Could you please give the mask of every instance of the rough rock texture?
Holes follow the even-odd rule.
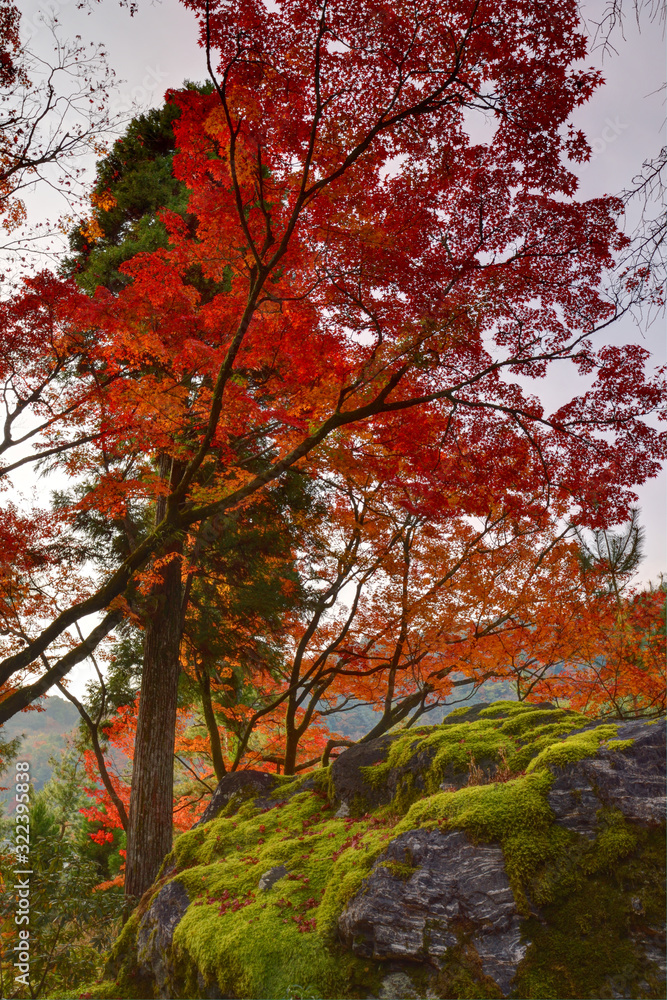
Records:
[[[189,896],[180,882],[172,881],[165,885],[158,893],[140,922],[137,937],[137,956],[140,973],[152,975],[161,998],[171,997],[174,978],[171,947],[175,929],[190,904]]]
[[[642,721],[634,720],[618,726],[617,740],[634,740],[633,745],[621,753],[613,749],[602,747],[595,756],[557,770],[547,799],[559,824],[592,839],[598,826],[597,811],[604,805],[619,809],[627,819],[643,824],[665,822],[665,728],[663,724],[648,725]]]
[[[394,739],[392,735],[383,736],[351,746],[335,759],[332,766],[332,781],[336,802],[356,814],[388,804],[392,801],[402,780],[409,774],[418,790],[424,791],[423,775],[432,762],[432,753],[425,751],[417,752],[408,765],[393,769],[384,785],[371,785],[364,776],[362,769],[384,761]],[[468,770],[451,768],[445,771],[443,784],[449,787],[458,788],[465,786],[468,780]],[[486,705],[480,704],[471,707],[464,713],[457,716],[455,720],[445,716],[441,726],[476,721]],[[497,761],[484,758],[476,762],[488,776],[492,776],[497,767]],[[535,708],[554,708],[550,703],[543,703]],[[415,746],[420,741],[416,730],[415,735]]]
[[[227,774],[219,783],[207,808],[194,826],[199,827],[217,817],[235,799],[235,805],[232,810],[237,809],[243,801],[252,800],[258,809],[270,809],[288,800],[296,791],[282,788],[279,778],[274,774],[252,770],[246,770]],[[315,783],[310,775],[298,783],[298,791],[311,791]]]
[[[271,868],[261,876],[258,886],[259,890],[266,891],[273,887],[277,882],[288,874],[288,869],[283,865],[279,865]]]
[[[234,796],[239,795],[257,797],[270,794],[275,788],[276,780],[273,774],[251,770],[228,773],[219,783],[206,809],[196,825],[201,826],[214,818],[221,812]]]
[[[390,802],[392,797],[392,790],[389,785],[375,788],[369,786],[362,775],[361,768],[368,767],[385,760],[392,741],[391,736],[383,736],[367,742],[354,745],[343,752],[332,764],[332,780],[337,802],[341,804],[342,816],[349,815],[351,803],[363,800],[364,808],[372,809]]]
[[[225,777],[200,824],[179,838],[147,910],[137,910],[118,941],[111,974],[125,976],[130,992],[138,980],[148,984],[142,996],[169,998],[272,998],[298,995],[360,1000],[579,997],[662,999],[665,994],[664,859],[665,785],[665,725],[642,722],[588,723],[553,706],[478,706],[436,727],[383,737],[345,750],[329,770],[293,780],[251,771]],[[507,773],[505,754],[514,752],[519,763]]]
[[[343,940],[359,956],[384,960],[429,961],[437,966],[448,948],[456,946],[464,931],[479,955],[484,974],[492,978],[506,995],[519,963],[526,953],[528,943],[521,939],[520,918],[505,870],[502,850],[495,844],[473,845],[464,833],[415,830],[399,836],[390,845],[339,920],[339,929]]]

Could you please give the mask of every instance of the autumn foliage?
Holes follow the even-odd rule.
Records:
[[[42,276],[7,303],[8,401],[37,419],[31,464],[41,456],[58,461],[72,484],[48,515],[60,536],[61,560],[77,578],[73,599],[58,572],[44,587],[40,615],[30,603],[29,569],[19,563],[2,598],[7,648],[0,669],[0,720],[22,710],[119,628],[135,627],[144,635],[129,817],[128,866],[131,894],[145,891],[170,844],[177,720],[201,704],[205,738],[214,776],[248,765],[294,771],[313,765],[337,740],[334,711],[360,703],[378,709],[373,733],[416,721],[428,709],[491,678],[512,680],[520,697],[563,697],[588,710],[661,711],[656,597],[601,595],[594,574],[582,575],[569,525],[600,531],[629,517],[634,487],[659,471],[665,439],[647,418],[664,402],[664,388],[640,346],[613,347],[595,339],[626,307],[604,282],[627,241],[617,224],[623,205],[613,197],[580,201],[568,163],[591,155],[585,138],[568,120],[601,82],[598,72],[582,68],[587,49],[574,4],[543,5],[501,0],[408,3],[284,1],[269,11],[261,0],[183,0],[199,20],[211,85],[167,94],[172,139],[161,145],[156,119],[144,118],[99,171],[90,216],[79,224],[70,280]],[[144,129],[159,158],[162,210],[131,187]],[[539,396],[540,379],[558,368],[584,377],[582,391],[549,414]],[[30,522],[12,511],[2,529],[9,536],[30,533]],[[125,708],[108,730],[111,741],[135,724]],[[239,556],[259,532],[263,539],[253,558]],[[77,628],[91,614],[98,617],[87,637]],[[258,529],[272,519],[282,542]],[[8,454],[19,445],[10,428],[3,447]],[[41,541],[33,558],[47,561],[50,547]],[[125,231],[137,252],[118,250]]]

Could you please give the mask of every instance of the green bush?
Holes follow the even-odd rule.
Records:
[[[7,999],[28,997],[33,1000],[73,989],[77,983],[101,976],[103,956],[118,930],[123,901],[122,889],[95,890],[102,880],[99,863],[81,851],[79,823],[64,824],[54,808],[49,807],[47,789],[32,798],[30,809],[30,898],[29,925],[24,925],[30,934],[30,970],[28,987],[16,981],[14,949],[19,939],[14,917],[17,909],[16,882],[16,860],[12,850],[14,822],[4,820],[0,829],[0,884],[4,893],[0,929],[3,950],[0,965],[0,994]]]

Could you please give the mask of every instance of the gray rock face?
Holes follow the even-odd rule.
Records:
[[[275,776],[264,772],[248,770],[235,772],[225,775],[218,785],[206,809],[198,821],[194,826],[199,826],[215,818],[234,796],[240,793],[246,793],[255,798],[263,794],[268,795],[274,788],[276,784]]]
[[[435,753],[433,748],[418,748],[421,741],[419,734],[415,731],[414,752],[407,764],[393,767],[387,777],[386,783],[382,785],[371,784],[363,774],[362,769],[385,761],[395,737],[390,734],[348,747],[333,763],[331,772],[336,803],[345,805],[351,814],[358,815],[391,802],[404,779],[408,776],[414,791],[425,792],[423,776],[429,769]],[[442,787],[458,789],[468,784],[469,770],[449,766],[444,769]],[[467,711],[452,718],[445,716],[440,726],[476,721],[487,706],[481,703],[470,707]],[[489,779],[499,767],[497,760],[483,757],[475,762]],[[544,710],[555,709],[552,704],[544,702],[533,707]]]
[[[153,978],[158,989],[160,997],[165,998],[172,996],[174,973],[170,960],[172,952],[171,948],[174,932],[190,903],[186,889],[177,881],[172,881],[162,888],[141,920],[137,935],[137,953],[139,969]]]
[[[273,885],[288,874],[288,869],[283,865],[279,865],[271,868],[261,876],[258,886],[261,891],[266,891],[273,887]]]
[[[473,845],[463,832],[414,831],[401,835],[394,840],[339,919],[339,931],[344,942],[360,957],[387,960],[426,962],[437,966],[447,950],[457,945],[463,931],[468,935],[480,958],[483,971],[495,981],[506,996],[515,972],[528,947],[521,939],[519,917],[504,867],[502,851],[497,844]]]
[[[199,990],[199,995],[206,1000],[226,1000],[215,982],[212,983],[206,980],[200,971],[197,977],[197,982]]]
[[[653,963],[658,971],[663,982],[667,979],[667,956],[665,948],[665,929],[663,925],[662,927],[651,927],[652,938],[643,937],[641,941],[647,962]]]
[[[639,719],[618,725],[617,739],[634,739],[633,745],[620,753],[616,750],[602,747],[595,756],[555,771],[555,777],[548,796],[548,801],[556,816],[556,821],[568,829],[590,838],[594,837],[598,826],[597,812],[603,805],[619,809],[628,819],[644,825],[665,822],[665,724],[647,724]]]
[[[299,782],[298,789],[286,790],[281,786],[276,774],[250,770],[234,772],[225,775],[218,785],[208,806],[193,828],[204,824],[214,819],[236,796],[237,800],[230,813],[234,813],[246,799],[252,799],[256,808],[268,810],[289,799],[296,792],[311,791],[315,786],[311,777]]]
[[[389,804],[393,793],[390,787],[370,787],[361,774],[361,768],[371,766],[385,760],[392,742],[392,736],[381,736],[381,737],[351,746],[333,761],[331,773],[337,802],[344,804],[346,811],[341,815],[349,815],[349,803],[363,800],[364,808],[373,808],[382,804]]]
[[[496,983],[503,996],[512,996],[514,978],[530,946],[525,928],[531,927],[536,949],[542,932],[534,922],[523,925],[507,878],[502,850],[498,843],[473,844],[462,830],[413,830],[396,836],[339,917],[338,930],[343,943],[362,959],[378,963],[381,980],[377,1000],[397,1000],[442,996],[452,968],[464,967],[477,983],[481,973]],[[635,721],[618,724],[617,739],[634,741],[629,748],[601,747],[593,757],[556,769],[548,795],[554,822],[590,840],[606,829],[597,813],[603,807],[619,809],[632,824],[650,827],[665,821],[665,725]],[[604,997],[659,996],[665,968],[665,936],[653,895],[646,890],[647,882],[632,875],[627,886],[617,889],[629,916],[616,933],[631,941],[645,984],[615,970],[599,995]],[[174,966],[173,935],[191,900],[173,867],[165,877],[176,879],[161,888],[139,923],[137,938],[137,973],[144,976],[156,996],[166,999],[187,994]],[[430,761],[421,751],[404,766],[392,770],[384,787],[367,783],[360,769],[386,759],[393,737],[387,736],[350,748],[335,761],[333,771],[337,815],[353,827],[353,815],[391,799],[404,773],[411,770],[416,790]],[[248,798],[262,811],[284,803],[291,793],[287,783],[262,772],[247,771],[225,776],[200,823],[212,819],[236,796],[239,805]],[[208,1000],[237,995],[198,972],[197,995]],[[267,891],[289,873],[286,865],[279,864],[259,875],[259,890]],[[466,784],[468,773],[445,772],[445,785]],[[548,932],[548,905],[533,915]],[[660,835],[648,830],[641,836],[653,845]],[[316,788],[314,781],[296,784],[299,791]],[[647,853],[648,872],[660,869]],[[273,902],[285,891],[278,888]],[[262,900],[270,907],[272,895]]]

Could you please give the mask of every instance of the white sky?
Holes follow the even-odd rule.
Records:
[[[24,30],[31,35],[31,46],[46,50],[50,34],[40,23],[40,14],[57,16],[63,38],[81,35],[84,42],[104,42],[118,82],[111,101],[112,108],[129,112],[159,105],[167,88],[180,86],[185,79],[203,81],[207,75],[202,51],[197,47],[196,19],[175,0],[139,0],[139,11],[133,18],[113,0],[91,3],[89,11],[77,9],[78,0],[19,0]],[[580,192],[583,198],[618,192],[629,185],[645,158],[656,155],[664,138],[664,38],[659,24],[647,22],[639,30],[628,0],[624,36],[617,32],[613,40],[618,53],[593,52],[587,63],[602,66],[606,81],[586,107],[579,110],[573,122],[585,131],[594,149],[594,160],[578,169],[581,181]],[[666,566],[665,502],[667,481],[664,474],[638,490],[647,532],[647,554],[641,576],[653,580]],[[628,318],[608,337],[616,342],[639,341],[650,349],[657,363],[666,363],[663,324],[659,320],[647,331],[642,331]],[[32,221],[57,217],[63,210],[62,202],[47,187],[30,194],[27,200]],[[572,394],[572,372],[563,370],[535,386],[547,405]],[[606,6],[606,0],[586,5],[589,17]]]

